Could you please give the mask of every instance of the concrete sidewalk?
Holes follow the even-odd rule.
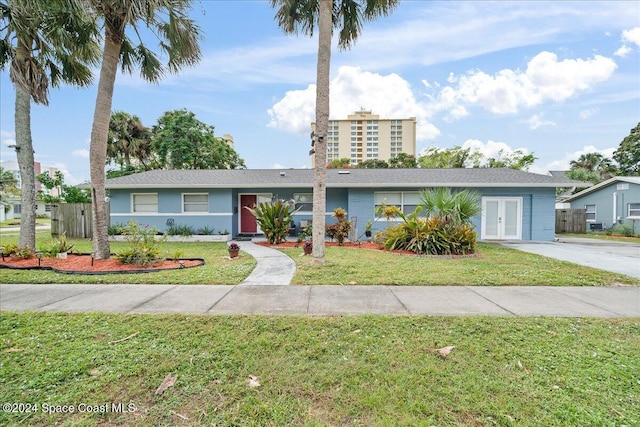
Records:
[[[255,258],[257,262],[256,266],[250,274],[240,285],[289,285],[296,270],[295,262],[287,255],[278,250],[260,245],[247,241],[239,241],[238,244],[242,250]]]
[[[73,312],[144,313],[194,313],[214,315],[249,314],[281,315],[286,314],[319,316],[334,315],[446,315],[601,317],[640,317],[640,287],[631,286],[607,287],[504,287],[439,286],[428,287],[410,286],[265,286],[243,285],[232,286],[196,285],[83,285],[73,284],[37,285],[14,285],[0,284],[0,310],[23,311],[27,310]]]

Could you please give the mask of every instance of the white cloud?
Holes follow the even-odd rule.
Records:
[[[15,132],[11,131],[8,131],[0,130],[0,140],[2,144],[7,146],[16,144],[15,136]]]
[[[635,28],[628,30],[624,30],[622,33],[622,38],[624,42],[628,42],[634,44],[639,47],[640,47],[640,27],[635,27]]]
[[[90,151],[86,149],[77,149],[72,152],[72,155],[78,157],[85,158],[89,158],[90,154]]]
[[[529,126],[530,129],[534,130],[542,126],[556,126],[556,123],[552,121],[547,120],[543,120],[544,113],[539,113],[541,114],[535,114],[527,120],[526,121],[526,122]]]
[[[447,79],[452,86],[446,86],[435,95],[427,95],[430,101],[429,108],[432,112],[447,111],[446,119],[455,120],[468,114],[466,106],[479,106],[495,114],[510,114],[518,112],[522,108],[528,108],[542,104],[547,101],[561,102],[580,92],[589,90],[594,84],[610,79],[617,66],[612,59],[597,55],[590,59],[571,59],[559,60],[555,53],[544,51],[529,60],[526,71],[503,69],[492,76],[480,70],[473,70],[464,75],[456,76],[452,74]]]
[[[393,73],[385,75],[363,71],[357,67],[344,66],[339,68],[337,75],[330,83],[330,114],[332,119],[341,119],[363,108],[369,110],[383,118],[402,118],[417,117],[417,140],[423,140],[435,139],[441,133],[433,124],[429,123],[429,116],[426,106],[416,100],[409,83],[397,74]],[[282,99],[276,102],[268,112],[272,118],[268,126],[302,134],[309,133],[311,122],[315,121],[315,107],[316,87],[313,83],[302,90],[288,91]]]
[[[625,57],[633,50],[628,44],[637,45],[635,46],[640,47],[640,27],[636,27],[629,30],[624,30],[622,33],[622,46],[613,54],[617,56]]]
[[[598,113],[599,110],[596,108],[590,108],[592,109],[587,109],[580,112],[579,115],[580,119],[585,120],[591,117],[597,113]]]

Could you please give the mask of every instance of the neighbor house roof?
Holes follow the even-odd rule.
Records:
[[[565,202],[569,202],[591,193],[597,191],[602,188],[610,185],[614,183],[625,182],[635,184],[640,184],[640,177],[624,176],[617,176],[609,179],[577,193],[569,197],[564,200]]]
[[[585,184],[563,177],[555,177],[505,168],[466,168],[464,169],[327,169],[326,184],[328,188],[338,188],[431,187],[559,187]],[[106,180],[105,188],[110,189],[179,188],[268,188],[273,187],[286,188],[309,187],[313,185],[314,169],[238,169],[236,170],[154,170]]]

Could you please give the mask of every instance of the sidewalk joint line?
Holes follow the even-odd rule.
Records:
[[[216,304],[217,305],[225,298],[234,290],[239,286],[239,284],[237,285],[232,285],[234,286],[230,289],[221,297],[210,306],[205,312],[206,313],[208,313],[215,308]]]
[[[484,299],[494,305],[505,311],[513,316],[518,316],[517,314],[511,311],[497,303],[477,292],[472,288],[474,287],[466,286],[463,288],[470,290],[470,291]]]
[[[130,313],[138,308],[159,297],[163,295],[176,288],[177,286],[176,284],[168,289],[143,301],[139,303],[126,312],[126,313]],[[149,286],[156,286],[154,285],[146,285]]]
[[[612,314],[616,316],[616,317],[620,316],[624,316],[624,314],[609,310],[609,309],[603,307],[589,302],[572,295],[566,294],[558,290],[554,289],[552,289],[552,291],[565,297],[566,297],[570,298],[579,302],[599,309]]]
[[[396,299],[408,314],[409,315],[413,315],[413,314],[399,298],[396,294],[391,286],[387,286],[387,287],[391,293]]]

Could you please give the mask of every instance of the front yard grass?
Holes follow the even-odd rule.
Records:
[[[326,262],[321,265],[312,264],[310,257],[301,257],[302,249],[280,249],[295,260],[298,267],[292,283],[302,285],[348,284],[369,285],[523,285],[574,286],[605,286],[618,283],[639,285],[640,280],[623,275],[582,266],[504,247],[494,244],[478,243],[479,256],[464,258],[439,258],[398,255],[375,250],[341,247],[326,247]]]
[[[608,235],[604,233],[589,232],[585,234],[566,233],[558,234],[557,233],[556,237],[561,238],[565,237],[578,238],[583,238],[596,239],[606,241],[613,241],[629,243],[633,243],[640,244],[640,236],[628,237],[617,235]]]
[[[85,426],[122,425],[152,426],[163,425],[323,426],[328,425],[379,426],[398,425],[519,426],[563,425],[580,426],[640,425],[640,355],[640,319],[503,318],[485,317],[356,317],[162,316],[1,312],[0,317],[0,394],[2,402],[37,405],[38,412],[23,413],[0,412],[0,425],[62,425]],[[73,405],[74,413],[43,414],[44,405]],[[174,385],[161,394],[153,394],[169,373],[178,377]],[[456,347],[445,360],[438,356],[436,349],[451,345]],[[133,413],[115,412],[110,404],[121,404]],[[80,412],[80,404],[96,407],[97,413]],[[260,384],[256,388],[249,385],[251,375]],[[107,403],[109,411],[99,409]]]
[[[186,242],[165,242],[160,245],[162,256],[171,258],[180,253],[180,258],[203,258],[206,263],[202,266],[184,269],[160,271],[150,273],[134,274],[114,274],[98,275],[64,274],[43,270],[22,270],[0,269],[0,283],[36,284],[61,283],[116,284],[231,284],[237,284],[243,281],[255,267],[256,263],[255,259],[242,251],[240,257],[232,260],[228,258],[227,243]],[[75,246],[74,251],[82,253],[91,253],[92,242],[88,240],[69,239]],[[123,242],[110,242],[111,252],[117,252],[126,248],[128,244]],[[37,243],[49,240],[50,236],[37,238]]]

